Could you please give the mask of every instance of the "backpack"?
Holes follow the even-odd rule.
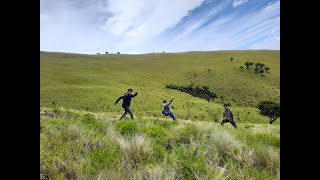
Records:
[[[169,114],[169,112],[164,109],[162,110],[162,114],[164,114],[166,116],[170,115]]]

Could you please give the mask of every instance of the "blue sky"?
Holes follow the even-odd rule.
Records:
[[[134,0],[40,0],[40,51],[68,52],[94,54],[98,52],[102,53],[106,51],[113,53],[119,52],[132,54],[158,52],[208,51],[213,50],[271,49],[280,49],[280,0]]]

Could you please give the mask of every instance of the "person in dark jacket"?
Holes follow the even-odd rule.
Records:
[[[229,105],[230,104],[224,104],[224,109],[225,109],[222,116],[221,122],[221,126],[225,125],[223,124],[226,123],[230,122],[234,128],[237,128],[235,121],[235,119],[233,113],[230,108]]]
[[[173,97],[168,104],[166,100],[163,101],[163,107],[162,114],[166,115],[164,116],[168,116],[170,115],[173,120],[176,120],[176,117],[174,113],[173,114],[171,107],[170,109],[170,105],[174,99]]]
[[[128,112],[129,113],[132,120],[134,120],[134,118],[132,110],[130,109],[131,99],[133,97],[137,96],[138,92],[138,91],[134,94],[132,95],[133,90],[132,89],[128,89],[128,92],[118,98],[115,103],[116,104],[121,100],[119,99],[123,99],[122,106],[123,107],[125,111],[123,115],[121,116],[119,120],[122,120],[125,116]]]

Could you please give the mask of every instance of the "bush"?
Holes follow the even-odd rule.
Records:
[[[115,126],[115,129],[120,133],[124,135],[130,135],[135,133],[138,132],[138,127],[135,121],[122,121],[118,122]]]
[[[195,97],[200,97],[198,98],[206,99],[208,102],[213,99],[218,97],[217,96],[216,93],[210,91],[209,88],[210,87],[204,86],[202,88],[198,87],[193,87],[193,85],[192,84],[188,86],[179,86],[171,84],[167,85],[166,84],[166,88],[171,89],[178,90],[185,93],[189,94]]]

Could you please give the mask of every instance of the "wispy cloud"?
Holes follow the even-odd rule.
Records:
[[[40,0],[40,44],[41,50],[54,51],[61,51],[85,53],[89,53],[104,52],[141,53],[168,51],[210,50],[227,49],[256,49],[261,48],[276,49],[280,49],[280,4],[278,0],[261,0],[257,1],[239,0],[177,0],[173,1],[169,0],[137,0],[133,2],[128,0],[119,0],[115,1],[105,0]]]
[[[249,1],[247,0],[234,0],[233,3],[233,7],[236,7],[241,5]]]

